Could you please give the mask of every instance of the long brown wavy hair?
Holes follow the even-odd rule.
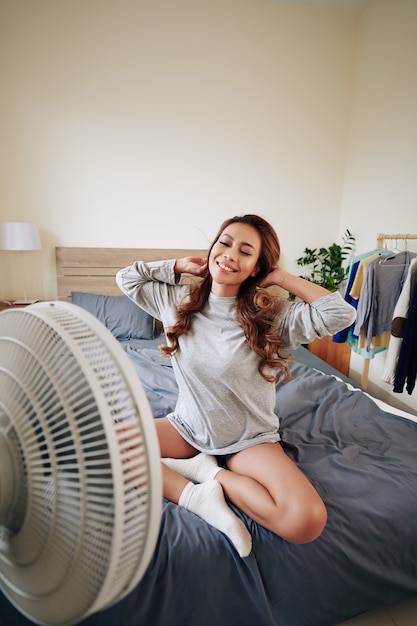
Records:
[[[288,363],[289,357],[281,354],[280,350],[282,342],[278,328],[273,321],[281,306],[281,298],[274,297],[268,290],[258,287],[259,283],[276,267],[280,257],[280,245],[278,237],[272,226],[264,219],[256,215],[249,214],[230,218],[222,224],[208,252],[208,259],[213,247],[227,227],[234,223],[243,223],[251,226],[260,234],[262,243],[260,256],[258,260],[258,274],[247,278],[240,287],[236,302],[237,319],[242,327],[250,347],[260,358],[258,370],[265,380],[276,383],[277,377],[269,375],[264,371],[267,366],[280,371],[280,375],[285,381],[289,376]],[[191,286],[190,291],[185,300],[178,306],[178,321],[165,331],[170,345],[159,346],[162,353],[171,356],[179,347],[178,337],[188,332],[191,327],[193,315],[201,311],[208,299],[212,284],[212,277],[207,269],[200,282]]]

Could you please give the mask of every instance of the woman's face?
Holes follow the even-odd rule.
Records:
[[[255,276],[258,272],[258,261],[261,253],[262,241],[261,236],[255,228],[247,224],[238,222],[231,224],[224,229],[212,248],[209,258],[209,270],[212,277],[212,291],[214,295],[225,297],[236,296],[242,283],[250,276]]]

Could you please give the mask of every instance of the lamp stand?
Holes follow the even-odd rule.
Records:
[[[17,300],[12,303],[24,305],[31,304],[38,300],[32,300],[27,298],[26,281],[26,275],[24,261],[25,257],[23,255],[26,251],[41,250],[41,244],[38,229],[35,224],[26,222],[0,222],[0,250],[5,250],[19,252],[21,253],[20,259],[22,280],[23,284],[24,296],[23,300]]]
[[[23,254],[20,255],[20,260],[22,280],[23,285],[24,297],[22,300],[17,300],[13,301],[14,306],[15,305],[29,305],[34,303],[38,301],[37,299],[27,299],[26,278],[25,267]]]

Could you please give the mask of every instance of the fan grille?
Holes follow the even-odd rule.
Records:
[[[154,548],[159,527],[161,496],[159,452],[149,404],[124,352],[108,331],[93,316],[68,303],[40,303],[24,309],[4,312],[0,316],[0,425],[13,441],[13,449],[19,450],[21,471],[15,479],[19,484],[19,498],[7,520],[0,520],[3,525],[3,539],[0,557],[2,588],[16,606],[40,624],[69,624],[78,621],[90,613],[118,600],[131,590],[143,574]]]

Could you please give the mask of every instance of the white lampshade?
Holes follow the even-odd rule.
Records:
[[[41,244],[37,225],[32,223],[20,222],[0,222],[0,250],[18,250],[22,251],[29,250],[41,250]]]

